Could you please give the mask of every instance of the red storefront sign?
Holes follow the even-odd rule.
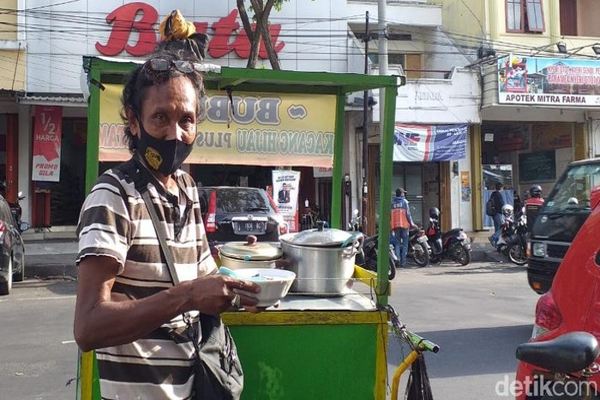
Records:
[[[141,2],[133,2],[119,7],[112,11],[106,18],[107,24],[113,26],[106,44],[96,43],[95,47],[99,53],[108,56],[116,56],[124,51],[131,56],[140,57],[152,53],[156,46],[158,37],[154,27],[158,27],[159,17],[157,10],[151,5]],[[233,9],[229,14],[211,25],[212,35],[209,39],[207,50],[208,55],[213,58],[220,58],[233,52],[242,59],[247,59],[250,52],[250,43],[245,32],[237,20],[239,10]],[[278,39],[281,29],[281,24],[269,24],[269,31],[275,51],[279,53],[286,44]],[[194,22],[197,32],[208,34],[208,22]],[[138,41],[133,45],[127,44],[133,31],[138,33]],[[264,44],[262,42],[259,51],[259,57],[263,59],[268,58]]]
[[[60,163],[61,147],[62,125],[62,108],[54,106],[36,106],[34,109],[34,116],[33,147],[32,154],[33,158],[32,181],[47,181],[58,182],[60,177]]]

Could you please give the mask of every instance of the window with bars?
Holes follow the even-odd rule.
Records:
[[[544,18],[543,13],[542,0],[506,0],[506,28],[507,32],[539,33],[544,32]]]

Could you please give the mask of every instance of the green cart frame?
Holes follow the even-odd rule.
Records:
[[[250,400],[277,399],[385,399],[387,376],[386,352],[388,325],[388,314],[377,307],[367,311],[329,310],[275,311],[269,310],[259,314],[240,312],[225,313],[222,318],[229,326],[236,341],[245,372],[245,387],[242,398]],[[397,88],[404,83],[404,77],[338,73],[283,71],[221,67],[219,71],[205,73],[205,87],[209,90],[254,93],[268,92],[275,93],[329,94],[336,96],[335,131],[332,184],[331,226],[340,229],[342,220],[343,154],[345,99],[347,94],[367,90],[380,89],[384,112],[380,157],[380,192],[379,221],[388,221],[390,215],[391,189],[393,141]],[[129,72],[138,63],[113,60],[96,57],[84,57],[84,67],[91,83],[88,116],[86,179],[86,192],[91,189],[99,174],[99,150],[100,88],[103,83],[115,83],[115,78]],[[356,278],[371,285],[377,298],[377,306],[386,306],[389,294],[388,263],[389,224],[381,223],[379,229],[378,274],[371,276],[357,268]],[[77,398],[82,400],[101,399],[94,351],[79,354]]]

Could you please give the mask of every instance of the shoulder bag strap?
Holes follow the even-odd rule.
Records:
[[[166,234],[163,224],[161,224],[148,190],[144,190],[141,194],[149,213],[154,226],[161,249],[166,261],[171,279],[174,285],[179,284],[179,280],[176,272],[172,253],[167,243]]]

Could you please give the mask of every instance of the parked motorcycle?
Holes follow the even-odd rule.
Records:
[[[416,264],[420,267],[426,267],[430,262],[430,255],[431,251],[429,247],[427,236],[425,234],[424,230],[419,227],[409,229],[409,243],[407,256],[413,259]]]
[[[510,205],[504,205],[502,210],[504,221],[501,227],[501,231],[496,244],[497,251],[505,255],[512,262],[518,265],[523,265],[527,263],[526,248],[527,224],[525,215],[521,213],[516,219],[513,213],[513,207]]]
[[[531,391],[531,387],[536,388],[538,392],[546,391],[547,395],[542,397],[545,399],[559,399],[558,393],[554,396],[551,389],[556,388],[562,389],[561,399],[571,399],[590,400],[597,399],[597,375],[599,371],[598,365],[595,361],[600,354],[600,347],[595,336],[587,332],[581,331],[574,331],[559,336],[550,340],[524,343],[518,346],[516,352],[516,358],[521,361],[517,374],[517,383],[523,386],[516,386]],[[524,369],[524,365],[534,366],[537,370],[534,375]],[[569,387],[574,388],[573,395],[566,396],[564,389]],[[524,393],[517,394],[517,399],[533,399]],[[523,384],[528,380],[529,384]],[[541,397],[535,396],[536,399]]]
[[[528,262],[526,250],[527,244],[527,219],[525,214],[520,214],[516,220],[512,229],[512,235],[508,239],[508,247],[506,251],[508,257],[510,261],[518,265],[524,265]]]
[[[29,228],[29,224],[22,222],[22,209],[20,205],[21,200],[26,199],[22,192],[18,192],[18,200],[14,203],[9,203],[10,210],[16,225],[20,233],[22,233]]]
[[[378,234],[371,236],[365,236],[361,251],[356,255],[355,262],[358,265],[368,270],[376,272],[377,268],[378,238]],[[394,251],[393,245],[389,243],[388,270],[388,279],[390,280],[394,279],[396,272],[396,265],[398,264],[398,260]],[[362,231],[361,221],[358,210],[354,210],[352,219],[348,226],[349,231]]]
[[[443,234],[440,225],[440,212],[438,208],[434,207],[429,210],[429,225],[425,233],[427,238],[431,254],[430,259],[431,263],[440,263],[444,259],[449,259],[458,263],[464,266],[469,264],[471,260],[471,241],[462,228],[455,228]]]

